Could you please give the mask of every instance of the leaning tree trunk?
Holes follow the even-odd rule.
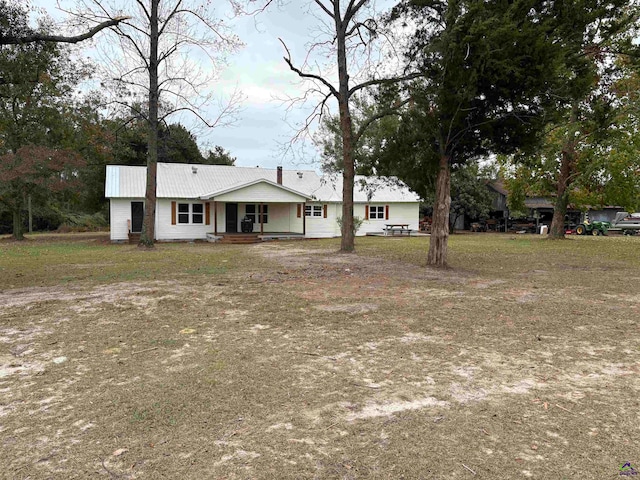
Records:
[[[439,168],[436,181],[436,188],[430,242],[427,261],[428,265],[438,267],[446,267],[447,263],[447,257],[449,229],[449,220],[451,200],[450,195],[450,172],[449,157],[445,155],[441,155],[439,163]]]
[[[338,101],[339,105],[340,125],[342,137],[343,167],[343,194],[341,244],[340,252],[354,252],[354,240],[353,196],[355,169],[354,163],[353,126],[349,106],[349,80],[346,57],[346,23],[336,20],[340,18],[339,12],[335,11],[337,42],[338,71],[339,79]]]
[[[147,173],[144,221],[139,245],[149,248],[154,247],[155,231],[156,191],[158,147],[158,99],[159,90],[158,83],[158,47],[159,41],[158,18],[158,6],[159,0],[151,0],[150,31],[150,54],[148,66],[149,76],[149,118],[148,123],[149,131],[148,138]]]

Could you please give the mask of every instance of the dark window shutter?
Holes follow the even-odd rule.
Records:
[[[365,205],[365,220],[368,220],[369,218],[369,206],[367,205]]]
[[[386,205],[385,208],[385,219],[388,220],[389,220],[389,205]]]
[[[323,207],[323,217],[326,218],[327,218],[327,204],[324,204]]]
[[[206,202],[205,205],[205,225],[210,225],[210,202]]]
[[[297,204],[297,218],[300,218],[301,216],[301,204]]]
[[[177,202],[173,201],[171,203],[171,223],[172,225],[176,225],[176,203]]]

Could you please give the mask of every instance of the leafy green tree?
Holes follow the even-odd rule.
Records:
[[[466,216],[472,219],[487,219],[491,210],[493,198],[487,186],[489,179],[483,175],[477,162],[471,162],[452,171],[451,179],[451,211],[449,225],[450,232],[454,232],[454,227],[458,219],[462,216]]]
[[[352,103],[351,116],[355,131],[362,131],[354,145],[354,166],[356,175],[395,175],[391,170],[392,164],[383,164],[382,159],[385,145],[389,137],[393,135],[397,129],[400,119],[399,113],[392,111],[389,107],[384,107],[389,113],[368,124],[366,129],[362,127],[381,110],[379,101],[374,97],[369,98],[362,95],[352,97]],[[326,115],[322,121],[319,131],[314,140],[321,151],[322,170],[329,173],[342,173],[343,168],[342,135],[339,115]]]
[[[75,136],[73,149],[85,160],[86,165],[77,170],[77,178],[81,185],[74,199],[64,198],[67,214],[76,213],[82,213],[89,214],[102,213],[106,220],[108,212],[108,202],[105,201],[104,192],[106,165],[115,163],[114,153],[116,149],[116,138],[112,122],[104,119],[101,113],[101,107],[104,103],[104,99],[98,93],[93,93],[84,97],[82,101],[77,104],[72,116],[68,116],[68,120],[73,121]]]
[[[231,153],[227,151],[222,147],[218,145],[216,145],[213,150],[209,150],[207,155],[204,159],[203,163],[210,165],[223,165],[234,166],[237,159],[231,156]]]
[[[562,217],[562,227],[568,205],[581,210],[608,205],[617,205],[631,212],[640,208],[640,112],[638,98],[638,74],[634,71],[629,71],[607,89],[604,103],[601,93],[588,104],[584,103],[572,121],[554,125],[546,136],[542,148],[533,155],[498,157],[499,162],[510,193],[509,200],[511,209],[524,209],[524,199],[528,196],[555,197],[557,214]],[[557,228],[560,221],[557,217],[552,236],[558,238],[564,237],[564,228]]]
[[[3,80],[0,84],[0,202],[13,214],[13,236],[17,239],[23,239],[23,224],[22,217],[27,196],[46,198],[48,189],[59,190],[75,181],[75,169],[82,163],[73,149],[74,127],[67,119],[74,107],[69,100],[78,81],[85,72],[71,61],[65,51],[54,43],[30,43],[0,46],[0,69],[3,73]],[[18,17],[10,22],[19,24],[26,23],[26,13],[23,9],[12,10]],[[42,22],[38,28],[46,32],[46,25]]]
[[[168,124],[160,127],[158,139],[158,161],[166,163],[213,164],[233,165],[236,160],[220,146],[216,146],[204,157],[198,147],[196,137],[181,124]],[[119,164],[132,165],[145,165],[148,153],[147,148],[148,142],[147,138],[148,128],[146,123],[140,116],[135,115],[129,118],[118,118],[109,122],[115,139],[114,144],[114,161]]]
[[[183,126],[179,124],[171,124],[160,130],[158,159],[160,162],[183,163],[193,163],[200,164],[205,162],[196,142],[196,138]]]
[[[435,168],[437,172],[432,231],[427,263],[433,266],[445,266],[447,262],[448,223],[451,206],[451,167],[492,153],[508,153],[520,149],[531,149],[538,143],[544,124],[554,118],[550,115],[559,100],[556,90],[565,83],[567,44],[577,21],[584,21],[579,14],[583,2],[522,0],[497,0],[480,2],[472,0],[408,0],[396,9],[418,25],[407,54],[420,65],[426,79],[412,86],[413,108],[409,108],[389,146],[406,174],[425,178],[425,185]]]
[[[621,56],[637,50],[631,43],[635,32],[634,26],[639,14],[638,5],[622,0],[580,0],[559,11],[572,24],[565,23],[563,34],[565,42],[564,87],[555,93],[565,100],[558,105],[558,113],[554,131],[547,137],[547,150],[542,152],[543,160],[555,174],[555,202],[553,218],[549,234],[551,238],[564,238],[564,221],[572,191],[584,191],[576,181],[582,172],[586,173],[595,166],[591,160],[595,158],[592,154],[597,145],[608,140],[609,132],[618,128],[617,124],[621,119],[619,111],[621,104],[617,101],[613,89],[622,72],[624,63],[620,61]],[[555,144],[555,153],[548,150]]]
[[[412,188],[427,202],[433,204],[436,169],[427,170],[432,176],[426,175],[424,170],[418,175],[414,175],[407,171],[405,167],[416,168],[413,162],[400,162],[384,148],[397,131],[400,121],[400,114],[384,116],[368,127],[355,146],[354,154],[356,175],[381,175],[391,177],[397,177]],[[492,197],[486,185],[488,178],[480,168],[477,162],[473,161],[466,165],[460,165],[454,168],[451,179],[451,210],[449,227],[451,232],[458,218],[465,215],[471,218],[487,217],[492,205]],[[340,128],[338,116],[327,116],[323,122],[315,143],[321,148],[323,170],[330,173],[341,173],[342,161]],[[366,101],[360,97],[353,102],[352,119],[355,127],[359,128],[363,121],[375,114],[376,108],[375,100]]]

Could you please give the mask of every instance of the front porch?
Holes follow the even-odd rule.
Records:
[[[213,225],[213,234],[207,233],[207,241],[221,241],[225,243],[253,243],[267,240],[305,238],[306,230],[305,205],[311,199],[306,195],[283,186],[280,182],[276,183],[262,179],[201,196],[200,199],[206,201],[208,206],[205,219]]]

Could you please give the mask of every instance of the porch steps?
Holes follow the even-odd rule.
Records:
[[[257,233],[253,234],[223,234],[223,238],[218,242],[224,244],[249,244],[260,243],[261,239],[259,238]]]
[[[129,244],[132,244],[137,245],[139,242],[141,237],[141,233],[129,233],[128,236],[128,240]]]

